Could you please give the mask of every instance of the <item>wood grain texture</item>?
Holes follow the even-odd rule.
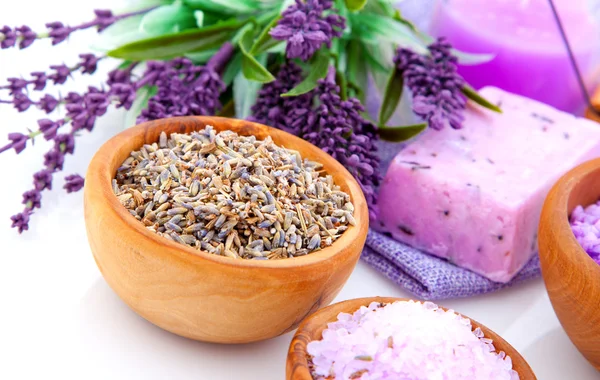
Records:
[[[358,184],[344,167],[320,149],[290,134],[258,124],[240,120],[215,117],[181,117],[148,122],[122,132],[103,145],[93,158],[88,170],[85,187],[85,216],[88,238],[95,260],[107,283],[133,310],[152,323],[175,334],[202,341],[226,343],[244,343],[271,338],[292,330],[309,314],[330,303],[342,288],[356,265],[365,242],[368,229],[368,212],[366,202]],[[303,157],[321,162],[325,170],[334,177],[334,182],[350,195],[355,207],[356,227],[351,227],[331,246],[306,256],[281,260],[265,261],[238,260],[211,254],[172,242],[149,231],[122,206],[112,192],[111,181],[117,169],[132,151],[158,140],[160,133],[187,133],[204,128],[207,124],[219,131],[229,129],[243,135],[254,135],[261,139],[270,135],[276,144],[299,151]]]
[[[368,306],[371,302],[390,303],[398,301],[408,301],[408,299],[401,298],[381,297],[369,297],[350,300],[338,303],[322,309],[312,315],[303,322],[298,329],[290,345],[288,353],[286,369],[286,376],[287,380],[313,380],[308,367],[307,352],[307,346],[309,342],[321,339],[323,330],[327,327],[327,323],[335,321],[339,313],[353,313],[362,306]],[[512,359],[513,367],[519,374],[521,380],[536,380],[535,375],[527,363],[519,353],[507,342],[498,335],[483,325],[471,319],[472,324],[474,328],[479,327],[484,331],[485,337],[492,339],[497,350],[505,352]]]
[[[585,112],[585,117],[591,120],[598,122],[600,122],[600,114],[599,116],[600,110],[600,87],[596,89],[596,90],[592,97],[591,102],[595,108],[595,109],[599,111],[599,112],[594,112],[588,107]]]
[[[554,309],[569,338],[590,363],[600,370],[600,266],[591,259],[581,247],[572,232],[568,218],[573,209],[578,205],[586,206],[597,201],[600,196],[600,158],[582,164],[566,174],[555,184],[546,199],[543,207],[539,229],[539,250],[543,277]]]

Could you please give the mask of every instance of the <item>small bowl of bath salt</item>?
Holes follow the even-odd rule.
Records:
[[[529,366],[517,351],[499,336],[484,326],[464,316],[429,302],[422,302],[405,299],[376,297],[349,300],[325,308],[314,314],[301,325],[291,343],[287,363],[287,380],[335,380],[408,379],[413,380],[446,379],[527,380],[536,378]]]

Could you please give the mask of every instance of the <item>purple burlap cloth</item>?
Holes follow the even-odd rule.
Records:
[[[456,266],[445,260],[429,255],[409,246],[396,241],[380,233],[370,230],[367,239],[361,258],[371,266],[395,283],[401,286],[421,299],[428,300],[434,300],[472,296],[497,290],[540,276],[540,265],[539,258],[536,254],[517,275],[512,281],[506,284],[497,283],[470,271]]]

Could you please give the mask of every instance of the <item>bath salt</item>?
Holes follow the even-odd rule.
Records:
[[[342,380],[356,379],[365,380],[433,380],[483,379],[490,380],[518,380],[520,375],[512,369],[512,359],[503,352],[496,352],[492,340],[485,338],[480,328],[473,329],[470,321],[451,310],[446,311],[431,302],[399,301],[390,304],[372,303],[367,307],[363,306],[353,314],[339,313],[337,321],[328,324],[322,335],[322,340],[310,342],[307,347],[312,365],[312,375],[317,380],[329,379]]]
[[[572,230],[579,243],[586,252],[596,263],[600,264],[600,201],[595,204],[590,205],[584,208],[580,205],[575,208],[571,214],[570,221]]]
[[[467,109],[463,130],[454,130],[449,128],[439,131],[427,131],[397,154],[391,164],[381,185],[379,196],[380,213],[377,227],[397,240],[480,274],[496,282],[505,283],[511,280],[537,251],[537,229],[544,199],[552,185],[565,173],[582,162],[600,156],[600,128],[597,123],[562,112],[544,104],[491,87],[480,90],[482,96],[503,108],[501,114],[477,108]]]

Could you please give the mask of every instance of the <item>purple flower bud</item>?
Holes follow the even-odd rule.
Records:
[[[54,111],[58,105],[58,100],[52,96],[48,94],[46,94],[39,100],[38,105],[38,107],[43,110],[48,114]]]
[[[69,92],[67,96],[64,99],[67,104],[75,104],[81,102],[82,98],[81,95],[78,94],[74,92]]]
[[[97,69],[97,63],[101,59],[92,54],[80,54],[79,56],[82,60],[80,64],[80,65],[83,69],[82,72],[84,74],[93,74]]]
[[[466,107],[466,99],[461,90],[464,84],[464,80],[457,72],[457,58],[452,55],[451,45],[444,38],[440,38],[428,47],[430,56],[423,56],[406,49],[398,49],[394,61],[398,69],[403,73],[404,81],[411,91],[413,96],[413,112],[428,122],[430,127],[437,130],[444,128],[445,124],[449,124],[452,128],[457,129],[461,128],[462,118],[462,113]]]
[[[62,170],[64,162],[64,154],[60,151],[55,148],[51,150],[44,155],[44,165],[48,168],[53,170]]]
[[[27,210],[23,212],[22,213],[11,216],[12,225],[10,226],[13,228],[17,228],[19,233],[21,233],[29,228],[28,224],[31,213],[31,212]]]
[[[116,21],[116,18],[115,18],[110,10],[95,10],[94,12],[96,16],[96,19],[92,22],[98,26],[98,32],[101,32],[111,25]]]
[[[46,169],[41,171],[34,174],[34,185],[36,190],[41,191],[47,189],[51,190],[52,188],[52,176],[53,170],[50,170]]]
[[[52,41],[52,45],[56,45],[62,42],[68,38],[71,33],[76,29],[64,26],[64,24],[60,22],[52,22],[45,25],[49,30],[48,34]]]
[[[55,138],[57,134],[57,130],[62,126],[62,122],[54,122],[48,119],[40,119],[42,120],[38,120],[38,123],[40,131],[44,134],[44,138],[47,140],[51,140]]]
[[[308,0],[304,2],[301,0],[296,0],[296,3],[290,6],[282,13],[282,17],[279,21],[277,26],[270,31],[270,35],[277,40],[287,40],[287,44],[286,53],[288,58],[299,58],[304,61],[308,61],[319,48],[324,44],[330,47],[331,41],[334,37],[340,37],[345,26],[345,19],[337,14],[331,14],[324,17],[323,12],[332,8],[332,0]]]
[[[17,39],[17,35],[10,27],[6,26],[0,28],[0,34],[4,35],[3,36],[3,39],[0,43],[0,48],[3,49],[11,48],[11,47],[15,46]]]
[[[41,196],[40,192],[36,189],[25,192],[23,195],[23,199],[22,204],[24,204],[25,205],[27,209],[33,210],[35,208],[40,208],[41,206]]]
[[[11,77],[13,78],[9,78],[6,80],[10,83],[9,84],[6,88],[10,90],[10,95],[15,95],[22,92],[27,86],[28,82],[25,80],[21,78]]]
[[[60,65],[54,65],[49,67],[55,71],[53,74],[52,74],[47,77],[52,80],[54,84],[64,84],[69,76],[70,76],[71,72],[70,68],[64,64]]]
[[[19,112],[23,112],[27,110],[34,103],[23,93],[16,93],[14,96],[13,101],[13,105]]]
[[[54,137],[55,145],[55,149],[52,151],[57,151],[61,153],[61,155],[68,154],[74,154],[74,139],[72,134],[61,134]],[[62,162],[61,165],[62,167]]]
[[[8,139],[12,142],[10,147],[14,149],[17,154],[21,153],[26,147],[27,141],[29,140],[29,136],[19,133],[9,133],[8,135]]]
[[[43,90],[46,86],[47,78],[46,74],[43,72],[32,72],[31,74],[34,78],[35,79],[31,82],[35,85],[34,90],[39,91]]]
[[[73,174],[66,177],[65,178],[66,182],[64,186],[64,189],[69,193],[76,192],[82,189],[84,185],[84,178],[77,174]]]
[[[20,26],[22,27],[17,27],[15,30],[17,31],[21,38],[21,40],[19,44],[19,49],[24,49],[31,45],[37,38],[37,34],[31,30],[32,29],[27,26]]]

